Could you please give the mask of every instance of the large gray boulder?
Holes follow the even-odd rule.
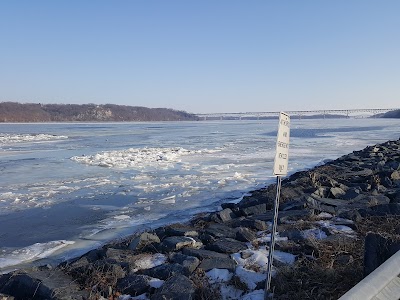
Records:
[[[364,261],[364,276],[367,276],[383,263],[395,253],[400,250],[400,240],[395,240],[387,238],[379,234],[373,233],[368,233],[365,240]]]
[[[150,287],[149,282],[151,278],[149,277],[150,276],[133,274],[120,279],[118,279],[116,287],[118,291],[124,294],[128,294],[132,296],[137,296],[149,291]]]
[[[183,249],[183,254],[196,257],[202,260],[204,259],[211,258],[229,258],[229,255],[224,253],[221,253],[209,250],[202,249],[198,249],[187,248]]]
[[[230,254],[235,253],[248,248],[246,244],[237,240],[228,238],[221,238],[215,242],[206,246],[206,249],[222,253],[226,253]]]
[[[226,222],[230,221],[235,218],[237,217],[235,213],[229,208],[226,208],[221,211],[217,213],[218,217],[222,220],[221,221],[225,223]]]
[[[175,299],[184,300],[193,300],[195,296],[195,288],[193,283],[190,279],[183,275],[179,275],[177,274],[168,279],[163,285],[150,299],[153,300],[177,300]]]
[[[242,242],[250,242],[256,239],[257,236],[256,235],[251,229],[244,227],[239,227],[236,232],[236,234],[235,239]]]
[[[199,233],[195,228],[189,226],[177,225],[172,225],[165,228],[165,232],[167,236],[179,236],[196,237],[200,234]]]
[[[234,272],[236,265],[235,261],[234,261],[230,258],[210,258],[208,259],[204,259],[199,266],[199,268],[200,268],[206,272],[211,270],[215,268],[220,269],[226,269],[230,271],[230,272]]]
[[[70,300],[83,300],[89,298],[89,294],[86,290],[81,290],[78,284],[71,278],[59,270],[55,269],[56,270],[43,270],[20,272],[15,272],[3,275],[0,276],[0,293],[4,293],[13,296],[17,299],[35,299]]]
[[[157,266],[153,268],[142,270],[141,273],[152,277],[164,280],[166,280],[172,276],[175,275],[180,274],[184,274],[185,270],[183,266],[179,264],[175,263],[173,264],[164,264]]]
[[[222,237],[234,238],[236,235],[236,233],[234,229],[225,225],[219,224],[212,224],[204,230],[204,232],[216,238],[224,238]]]
[[[180,253],[173,253],[170,255],[170,259],[171,263],[177,263],[183,266],[183,274],[187,276],[191,275],[198,266],[200,264],[200,260],[197,257],[185,255]]]
[[[146,232],[145,232],[140,235],[132,240],[128,247],[130,250],[137,251],[149,245],[154,243],[156,244],[160,243],[160,240],[158,236],[157,235]]]

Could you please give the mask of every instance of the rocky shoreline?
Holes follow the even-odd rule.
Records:
[[[220,211],[196,216],[187,224],[177,223],[139,234],[92,251],[72,261],[63,263],[56,267],[44,266],[28,270],[21,270],[0,276],[0,299],[212,299],[263,299],[263,293],[273,204],[276,186],[271,184],[268,188],[255,191],[238,203],[224,203]],[[274,258],[275,274],[272,285],[275,299],[337,299],[394,253],[400,249],[400,140],[370,146],[309,170],[295,173],[282,182],[276,251]]]

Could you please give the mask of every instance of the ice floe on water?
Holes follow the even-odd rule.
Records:
[[[167,167],[169,164],[179,162],[181,157],[189,155],[207,153],[213,153],[221,150],[211,150],[207,149],[199,150],[188,150],[181,147],[167,148],[146,148],[131,148],[124,150],[109,151],[98,153],[93,155],[75,156],[70,159],[84,164],[103,167],[126,168],[142,168],[151,165],[157,165]]]
[[[64,139],[68,139],[68,136],[61,135],[39,134],[6,134],[0,133],[0,144],[9,144],[25,142],[33,142],[48,141]]]
[[[11,184],[3,188],[3,192],[0,192],[0,215],[12,211],[33,208],[44,207],[48,207],[56,203],[60,203],[64,201],[68,200],[67,195],[74,196],[83,194],[89,198],[94,189],[101,194],[103,186],[117,184],[104,177],[90,177],[82,179],[60,180],[62,181],[54,180],[48,181],[44,183],[40,182],[32,184]]]
[[[12,250],[8,251],[5,249],[0,250],[0,269],[11,266],[38,259],[45,258],[49,256],[58,250],[74,243],[73,241],[61,240],[56,241],[52,241],[47,243],[36,243],[32,245],[22,248],[16,250]]]

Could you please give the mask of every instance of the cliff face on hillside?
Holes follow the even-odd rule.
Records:
[[[24,104],[12,102],[2,102],[0,105],[0,122],[103,122],[112,121],[116,122],[125,121],[181,121],[198,120],[198,117],[183,111],[179,111],[165,108],[150,108],[135,106],[127,106],[108,104],[104,105],[86,104],[81,105],[73,104]]]

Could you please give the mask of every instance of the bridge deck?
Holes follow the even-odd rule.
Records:
[[[334,110],[330,109],[324,110],[314,110],[292,111],[284,111],[289,115],[302,117],[311,116],[315,116],[322,115],[320,116],[336,115],[340,115],[348,117],[353,116],[358,116],[367,114],[372,115],[380,114],[399,109],[389,109],[375,108],[373,109],[350,109]],[[211,119],[236,119],[251,118],[274,117],[278,117],[281,112],[244,112],[222,113],[210,113],[196,114],[199,118],[204,120]]]

